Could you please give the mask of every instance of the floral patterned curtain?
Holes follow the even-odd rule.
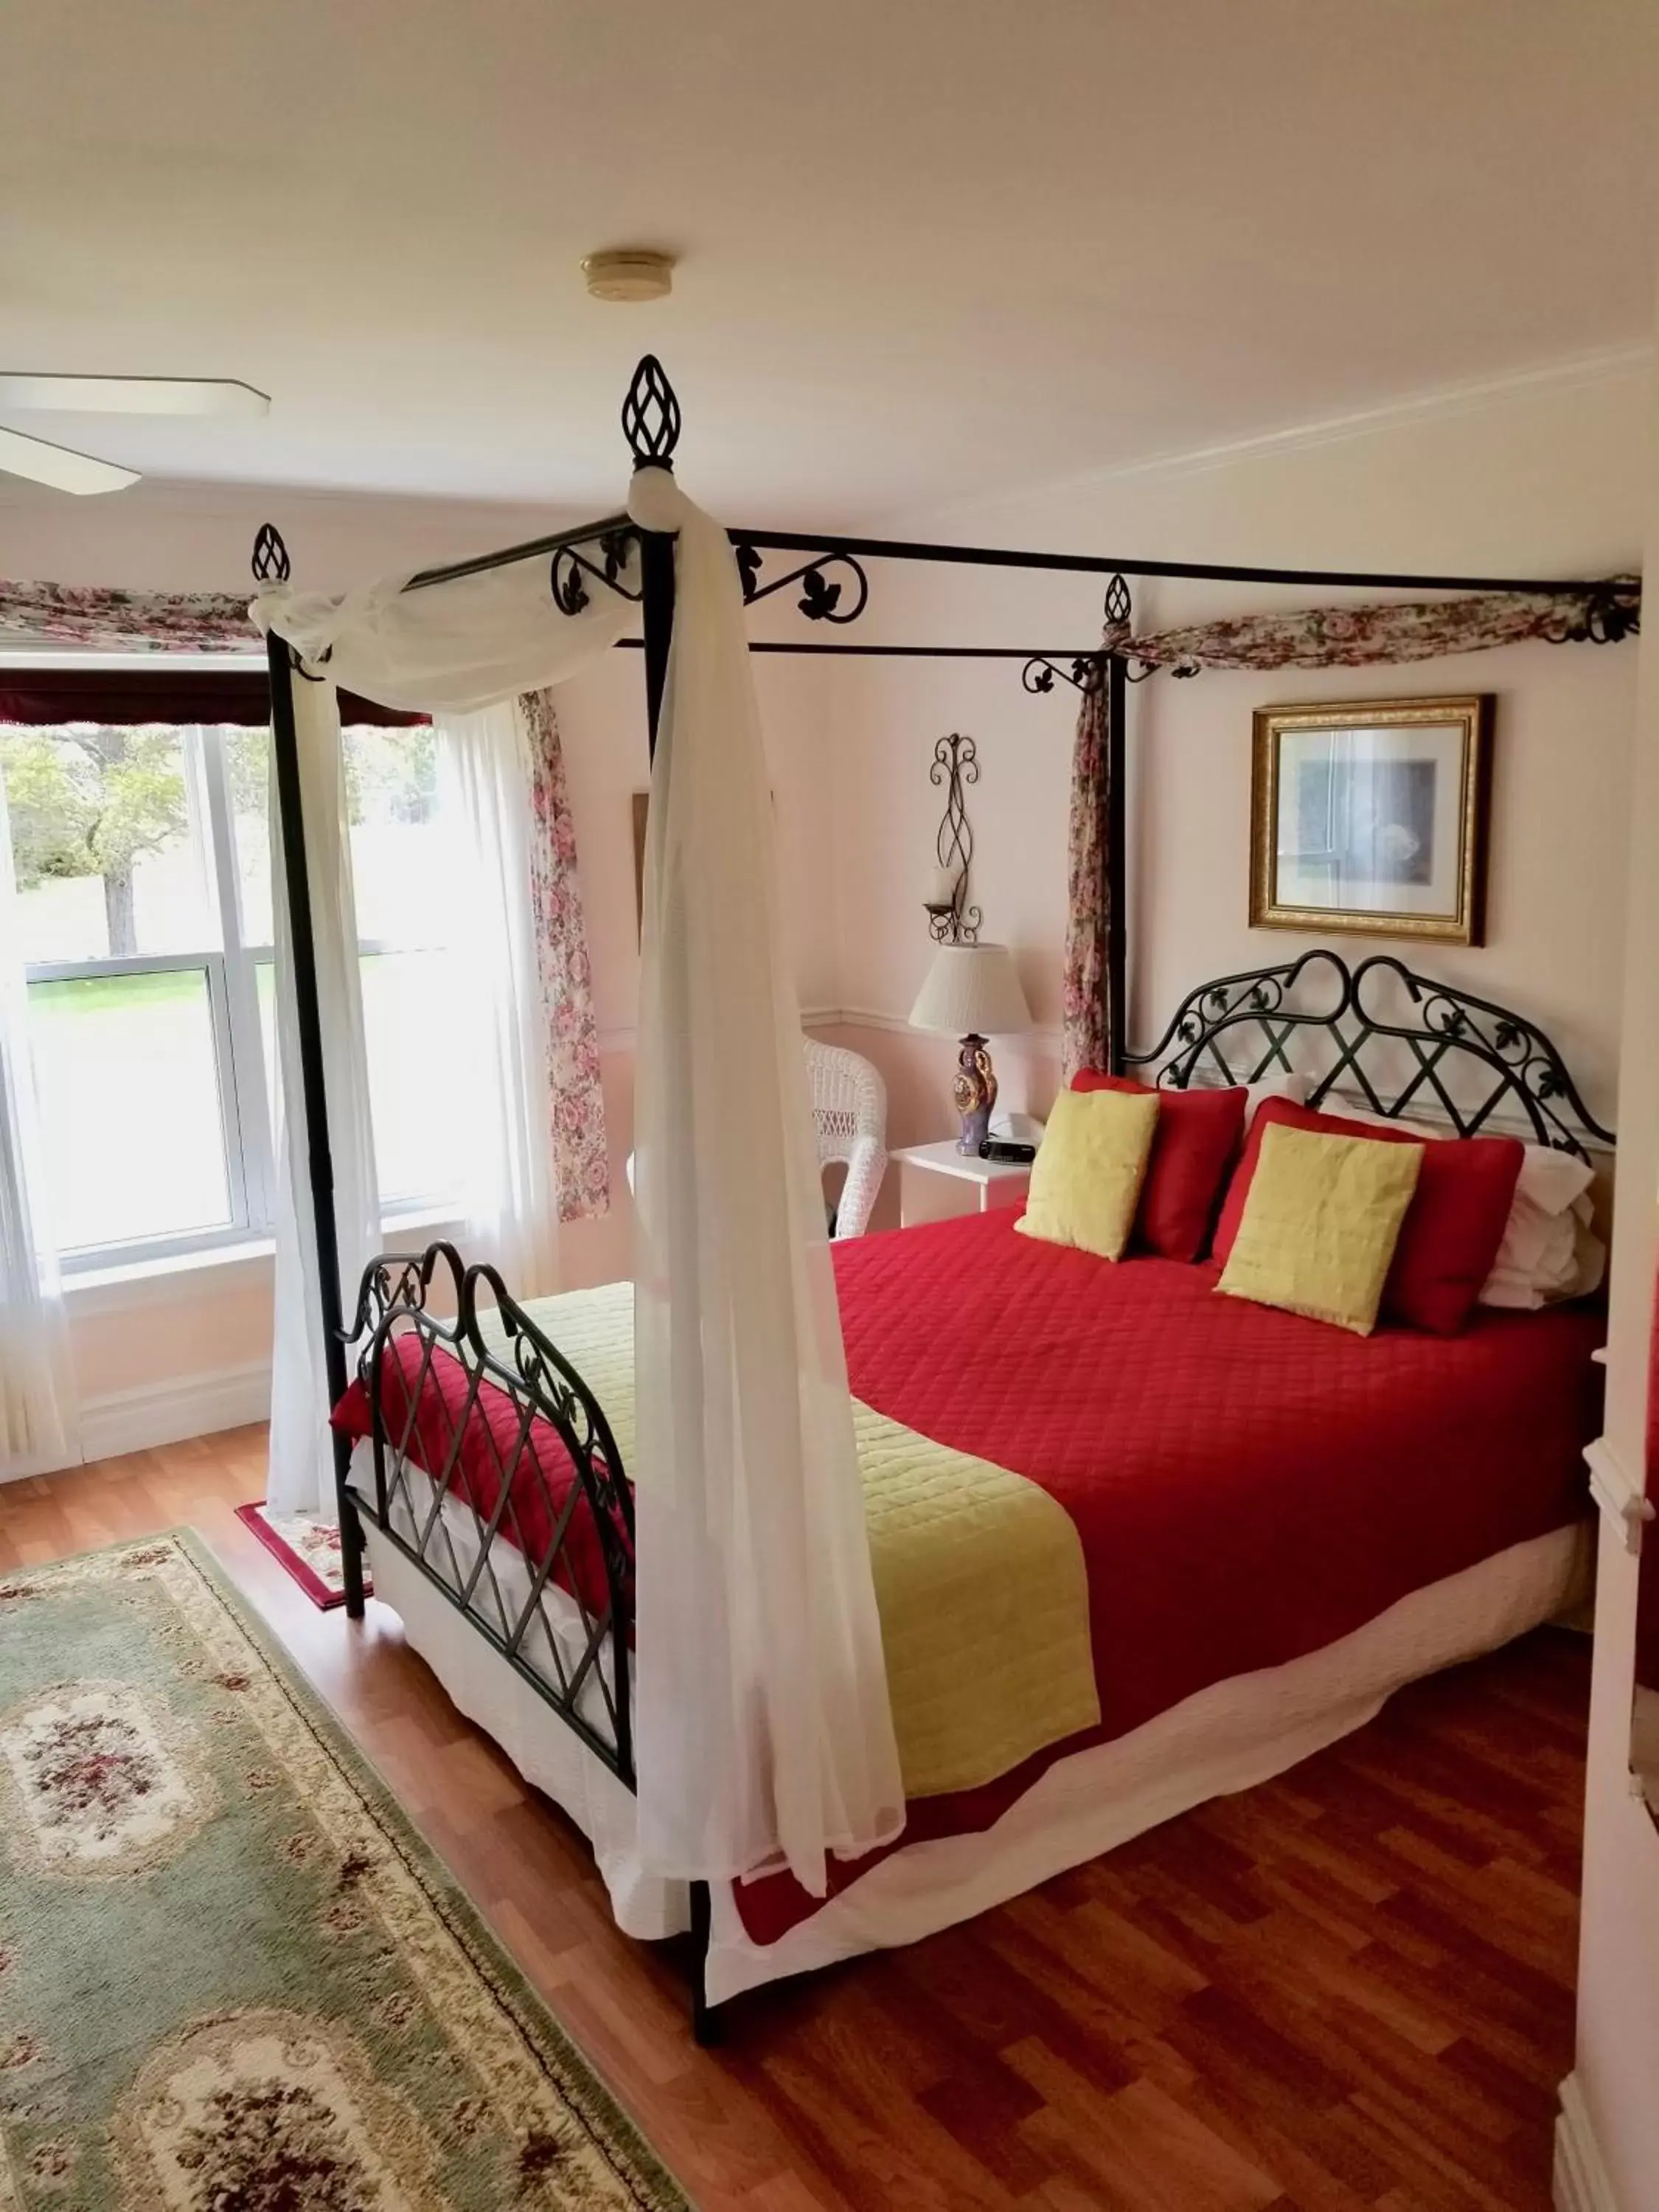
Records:
[[[522,694],[519,702],[531,749],[532,821],[531,895],[549,1046],[550,1127],[557,1175],[560,1219],[565,1222],[606,1213],[610,1202],[609,1156],[590,964],[577,869],[576,848],[557,722],[550,690]]]
[[[1106,830],[1109,792],[1109,696],[1107,684],[1096,679],[1084,690],[1074,742],[1068,842],[1068,903],[1062,987],[1062,1081],[1067,1085],[1081,1067],[1106,1068],[1112,1024],[1118,1013],[1108,1005],[1106,947],[1113,899],[1122,895],[1122,887],[1109,879]]]
[[[263,641],[250,616],[248,595],[213,592],[172,593],[136,592],[106,587],[0,580],[0,641],[30,647],[60,646],[82,650],[256,651]]]
[[[1640,629],[1640,579],[1620,576],[1562,592],[1478,594],[1444,600],[1343,606],[1245,616],[1136,637],[1127,621],[1106,624],[1102,648],[1140,665],[1190,677],[1205,669],[1256,670],[1401,664],[1525,642],[1614,642]],[[1082,1066],[1106,1067],[1112,1027],[1121,1013],[1106,1004],[1106,939],[1113,898],[1122,896],[1122,886],[1111,882],[1104,828],[1109,796],[1108,690],[1097,665],[1083,692],[1074,747],[1069,829],[1069,902],[1063,976],[1063,1080]],[[1085,680],[1088,665],[1079,664],[1073,678]]]
[[[1103,647],[1144,664],[1194,675],[1203,669],[1273,670],[1405,663],[1525,642],[1615,641],[1639,629],[1640,581],[1620,577],[1569,593],[1489,593],[1446,600],[1345,606],[1246,616],[1136,638],[1127,623],[1107,625]]]

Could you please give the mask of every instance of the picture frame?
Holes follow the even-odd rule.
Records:
[[[1484,943],[1487,847],[1495,694],[1267,706],[1254,715],[1249,925],[1318,934],[1358,934],[1479,945]]]

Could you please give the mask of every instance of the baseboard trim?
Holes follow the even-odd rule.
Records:
[[[1596,2139],[1587,2106],[1575,2075],[1569,2075],[1560,2086],[1560,2110],[1556,2122],[1553,2193],[1556,2212],[1621,2212]]]
[[[270,1412],[271,1371],[268,1360],[194,1376],[169,1378],[85,1399],[81,1407],[82,1456],[88,1462],[138,1451],[267,1419]]]

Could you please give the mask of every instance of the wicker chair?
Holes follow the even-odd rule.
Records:
[[[850,1050],[824,1046],[808,1039],[803,1041],[808,1067],[820,1166],[844,1161],[847,1171],[839,1204],[830,1215],[831,1234],[836,1238],[862,1234],[866,1226],[888,1163],[885,1144],[886,1097],[884,1079],[872,1064]],[[631,1150],[625,1164],[629,1193],[635,1189],[635,1156]]]
[[[886,1092],[879,1071],[860,1054],[807,1039],[805,1043],[820,1165],[845,1162],[847,1171],[831,1232],[838,1239],[864,1233],[886,1169]]]

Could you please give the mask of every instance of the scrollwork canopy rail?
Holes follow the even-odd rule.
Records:
[[[750,644],[757,653],[1018,659],[1027,690],[1048,693],[1057,678],[1085,690],[1102,682],[1106,661],[1123,659],[1128,682],[1142,681],[1162,665],[1181,678],[1198,672],[1189,659],[1157,660],[1139,654],[1130,634],[1132,576],[1331,588],[1508,595],[1564,601],[1560,619],[1536,633],[1552,642],[1617,642],[1639,626],[1640,582],[1633,578],[1540,579],[1208,563],[732,527],[729,532],[748,605],[799,585],[798,611],[807,620],[843,628],[859,620],[871,600],[866,561],[891,561],[1106,576],[1103,641],[1077,647],[768,640]],[[645,537],[625,514],[614,514],[495,552],[417,573],[404,588],[416,590],[541,556],[550,556],[550,586],[556,604],[570,614],[588,604],[590,581],[638,603],[644,592],[621,580],[628,552]],[[672,467],[684,420],[678,401],[659,362],[647,355],[636,368],[621,415],[635,466]],[[768,552],[807,556],[780,575],[763,576]],[[640,648],[644,640],[623,640],[623,647]]]

